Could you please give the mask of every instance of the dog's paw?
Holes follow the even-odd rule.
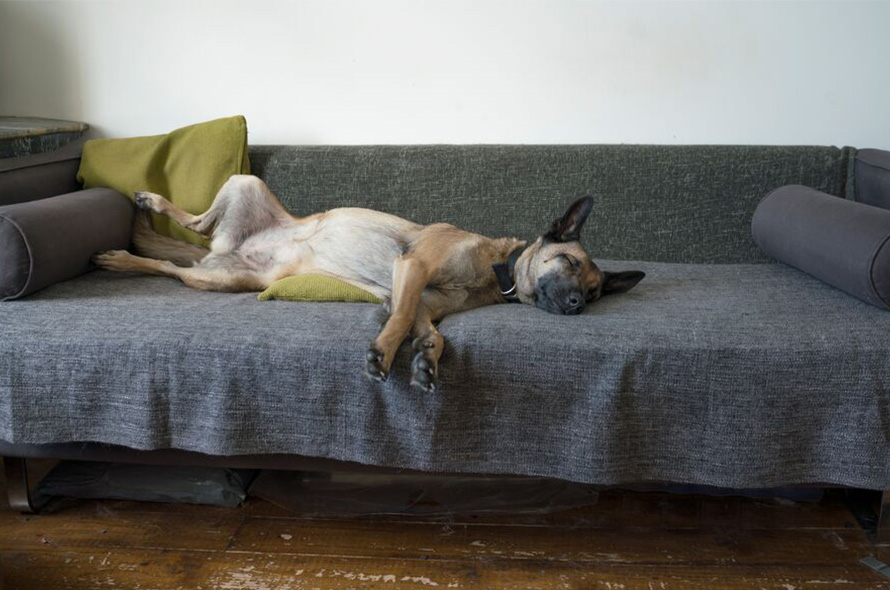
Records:
[[[92,257],[92,261],[94,265],[103,270],[118,271],[126,271],[132,268],[131,260],[134,256],[125,250],[113,250],[97,254]]]
[[[388,373],[384,365],[384,354],[372,346],[366,355],[365,374],[369,379],[378,382],[383,382],[387,380]]]
[[[423,341],[415,341],[414,348],[416,352],[411,367],[412,372],[411,385],[417,387],[425,392],[430,393],[435,392],[438,388],[438,362],[434,354],[434,347]]]
[[[134,200],[136,205],[139,209],[159,213],[160,211],[160,196],[153,193],[141,191],[134,192]]]

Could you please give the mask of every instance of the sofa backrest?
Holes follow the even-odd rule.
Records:
[[[413,146],[251,146],[250,156],[253,173],[263,178],[293,214],[305,215],[339,206],[360,206],[388,212],[420,223],[445,222],[493,237],[512,236],[530,240],[543,233],[571,200],[589,193],[597,198],[584,235],[584,242],[593,258],[677,262],[716,263],[769,262],[751,239],[750,220],[757,203],[770,191],[786,184],[802,184],[840,197],[844,193],[851,148],[778,146],[519,145],[423,145]]]

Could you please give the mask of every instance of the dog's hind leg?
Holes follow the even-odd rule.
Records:
[[[231,292],[260,291],[268,286],[260,277],[248,271],[233,271],[222,268],[180,267],[167,260],[159,260],[137,256],[122,250],[114,250],[95,255],[92,261],[101,269],[120,272],[138,272],[146,274],[176,278],[190,287],[202,290]]]
[[[365,372],[367,376],[376,381],[385,381],[391,367],[396,351],[415,323],[422,294],[432,273],[424,262],[415,257],[403,256],[395,261],[393,267],[393,282],[391,308],[391,313],[384,327],[372,344],[367,354]]]
[[[249,236],[271,227],[285,225],[293,221],[292,217],[271,192],[263,181],[255,176],[235,175],[228,179],[218,192],[210,208],[200,215],[191,214],[179,208],[161,195],[148,192],[135,192],[135,202],[139,208],[168,216],[180,225],[201,235],[214,238],[210,249],[215,253],[224,253],[234,249]]]
[[[283,227],[293,223],[294,219],[261,179],[248,175],[236,175],[229,178],[218,193],[210,209],[196,221],[195,230],[201,233],[210,233],[212,237],[211,251],[221,254],[234,250],[246,239],[262,231],[276,227]]]
[[[136,206],[140,209],[169,217],[181,226],[206,236],[208,235],[197,230],[196,226],[201,217],[187,212],[178,207],[161,195],[154,193],[143,191],[138,191],[134,193],[134,199]]]
[[[151,226],[151,220],[148,212],[138,210],[133,225],[132,240],[138,254],[150,258],[170,261],[179,266],[191,266],[204,258],[210,253],[209,249],[164,236],[154,232]]]
[[[434,392],[438,386],[438,363],[444,349],[444,339],[433,323],[432,316],[429,308],[423,302],[419,304],[417,316],[412,331],[412,347],[414,354],[411,368],[412,372],[411,384],[427,392]]]

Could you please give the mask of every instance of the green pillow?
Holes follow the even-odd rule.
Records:
[[[333,301],[379,303],[383,301],[364,290],[338,279],[323,275],[305,274],[281,278],[256,297],[261,301],[273,299],[291,301]]]
[[[85,143],[77,179],[85,188],[102,187],[112,188],[132,198],[135,191],[154,192],[166,197],[181,209],[193,214],[203,213],[209,208],[222,185],[233,174],[248,174],[250,170],[247,149],[247,126],[244,116],[235,116],[184,127],[168,134],[133,138],[89,140]],[[197,234],[181,227],[167,217],[155,215],[153,219],[154,229],[160,234],[205,246],[208,241]]]

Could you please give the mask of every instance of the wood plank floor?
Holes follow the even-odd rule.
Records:
[[[890,580],[858,563],[868,554],[890,563],[890,549],[872,546],[837,493],[815,503],[612,491],[602,493],[596,505],[547,515],[325,519],[300,517],[257,498],[237,509],[113,501],[67,501],[50,513],[25,517],[4,506],[0,510],[0,560],[5,590],[94,589],[174,590],[178,589],[269,590],[372,588],[601,589],[605,590],[756,589],[774,590],[890,589]]]

